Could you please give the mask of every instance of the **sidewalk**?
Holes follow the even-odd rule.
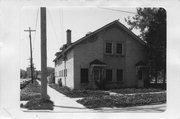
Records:
[[[91,112],[94,110],[91,110],[78,103],[74,100],[60,93],[48,86],[47,87],[47,92],[50,97],[50,98],[54,103],[54,110],[52,111],[59,112]]]

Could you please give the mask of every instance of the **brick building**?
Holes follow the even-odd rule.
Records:
[[[78,89],[91,88],[96,89],[104,87],[105,88],[112,88],[135,87],[144,87],[144,83],[147,79],[146,56],[147,52],[146,47],[146,43],[144,42],[127,28],[123,25],[117,20],[116,20],[108,24],[91,33],[87,34],[82,38],[71,44],[71,30],[67,30],[67,43],[61,47],[59,52],[56,53],[56,58],[54,59],[55,65],[55,83],[61,82],[63,86],[66,86],[72,89]]]

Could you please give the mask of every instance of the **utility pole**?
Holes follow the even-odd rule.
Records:
[[[30,46],[30,60],[31,74],[31,82],[33,83],[34,78],[33,73],[34,75],[33,71],[34,73],[33,68],[33,60],[32,56],[33,58],[32,53],[32,43],[31,36],[31,32],[35,32],[37,30],[31,30],[31,28],[30,26],[28,30],[24,30],[25,32],[29,32]]]
[[[40,12],[41,10],[41,27],[40,25],[41,29],[41,98],[44,99],[48,99],[47,92],[47,55],[46,40],[47,40],[46,33],[46,9],[45,7],[41,7]]]

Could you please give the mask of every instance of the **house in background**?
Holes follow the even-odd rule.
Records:
[[[47,78],[47,82],[50,84],[55,83],[54,72],[54,68],[51,67],[47,67],[47,74],[46,72]],[[40,80],[41,78],[41,71],[40,70],[38,71],[39,70],[35,71],[36,73],[36,78]]]
[[[31,78],[31,67],[27,67],[26,70],[27,74],[27,78]],[[37,68],[33,68],[33,73],[34,71],[33,76],[36,77],[36,70],[35,69]]]
[[[47,80],[48,84],[54,84],[55,83],[55,79],[54,72],[50,73],[50,74],[51,75],[47,76]]]
[[[146,64],[147,60],[147,56],[146,43],[144,42],[127,28],[123,25],[117,20],[116,20],[108,24],[93,32],[87,34],[82,38],[71,44],[71,30],[67,30],[67,44],[63,45],[60,49],[60,51],[56,53],[56,58],[54,59],[55,65],[55,83],[62,83],[63,86],[66,86],[72,89],[81,89],[90,88],[95,89],[102,88],[114,88],[137,87],[144,87],[144,83],[147,78],[148,74]]]

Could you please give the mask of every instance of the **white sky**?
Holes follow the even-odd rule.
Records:
[[[57,8],[47,8],[47,65],[51,67],[54,67],[53,59],[55,58],[55,53],[60,50],[58,49],[63,45],[61,44],[66,43],[66,30],[71,28],[72,32],[72,42],[73,42],[84,36],[87,32],[96,30],[97,29],[115,20],[119,19],[120,22],[126,26],[127,26],[126,21],[125,23],[124,18],[126,18],[129,16],[134,16],[134,14],[127,13],[123,12],[106,9],[92,7],[86,8],[62,8],[55,7]],[[30,61],[27,59],[30,58],[29,41],[29,37],[28,32],[23,32],[25,31],[23,30],[28,29],[29,25],[33,30],[36,29],[36,33],[34,32],[32,33],[33,57],[34,62],[36,69],[40,70],[40,15],[40,9],[38,8],[30,8],[30,7],[22,9],[21,16],[21,29],[20,50],[20,66],[22,69],[26,69],[26,67],[30,65]],[[121,10],[131,12],[136,12],[136,8],[112,8],[110,9]]]

